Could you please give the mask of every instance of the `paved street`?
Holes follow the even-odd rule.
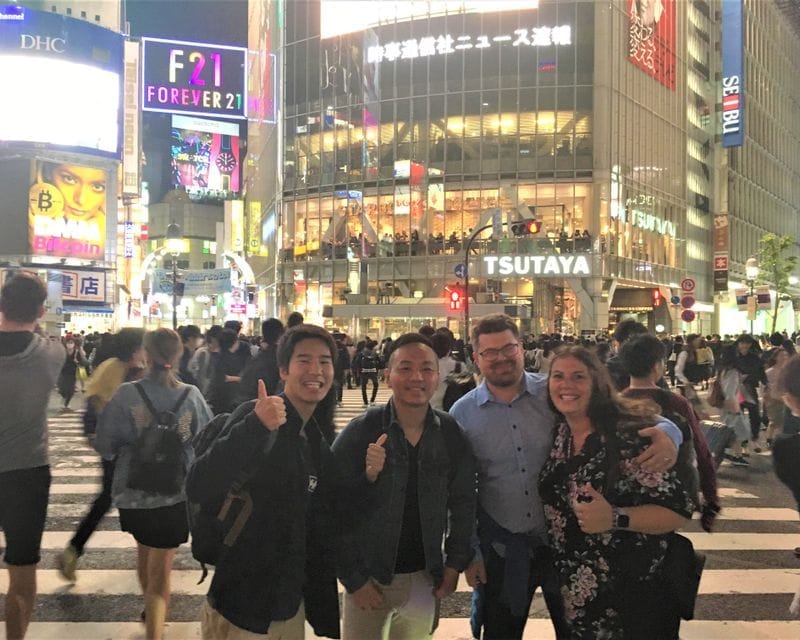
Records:
[[[753,455],[751,469],[736,468],[724,463],[719,473],[724,509],[715,534],[705,534],[695,522],[687,535],[708,557],[701,587],[696,620],[683,625],[681,636],[685,639],[724,638],[728,640],[763,638],[793,640],[800,637],[800,622],[790,618],[787,610],[793,594],[800,584],[800,561],[795,559],[791,549],[800,545],[800,524],[789,493],[773,477],[769,455]],[[118,514],[113,510],[90,540],[79,567],[77,584],[71,586],[61,579],[56,569],[56,556],[65,545],[98,488],[100,469],[98,457],[83,441],[79,413],[58,414],[52,401],[51,442],[53,477],[48,523],[44,538],[37,609],[28,636],[31,640],[80,639],[143,639],[145,630],[138,620],[142,605],[135,573],[135,551],[131,537],[119,531]],[[167,639],[199,638],[198,616],[208,584],[198,585],[199,570],[186,545],[179,550],[173,575],[173,595]],[[435,637],[445,640],[469,639],[468,612],[470,595],[462,582],[459,591],[443,603],[441,626]],[[525,638],[552,638],[542,599],[535,598]],[[341,426],[363,410],[359,391],[345,391],[345,402],[336,421]],[[0,593],[6,590],[6,573],[1,572]],[[377,400],[384,401],[388,394],[382,389]]]

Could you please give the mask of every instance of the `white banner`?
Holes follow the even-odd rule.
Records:
[[[209,270],[183,270],[178,272],[178,283],[183,285],[183,291],[181,295],[191,296],[204,295],[216,295],[231,291],[231,269],[211,269]],[[172,270],[156,269],[153,276],[153,293],[172,294],[173,275]],[[180,285],[178,291],[180,292]]]
[[[140,193],[140,122],[139,99],[139,59],[140,51],[138,42],[125,41],[124,77],[123,132],[122,179],[122,192],[124,196],[138,197]]]

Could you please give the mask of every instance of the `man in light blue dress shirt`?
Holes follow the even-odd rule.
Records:
[[[475,560],[465,573],[470,586],[476,589],[472,612],[473,634],[477,639],[482,625],[484,640],[522,638],[533,594],[541,586],[558,639],[570,637],[563,616],[563,605],[552,568],[544,516],[538,489],[538,477],[552,446],[555,416],[548,403],[547,376],[524,372],[524,355],[517,326],[508,315],[494,314],[480,319],[472,329],[473,357],[485,379],[481,384],[458,401],[450,410],[470,440],[477,461],[478,477],[478,510]],[[677,448],[682,440],[680,430],[670,423],[639,432],[652,439],[652,444],[638,461],[645,468],[655,471],[669,469],[677,461]]]

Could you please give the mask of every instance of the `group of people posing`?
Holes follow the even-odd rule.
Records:
[[[95,368],[86,386],[91,440],[104,459],[104,484],[120,513],[120,526],[136,540],[147,638],[161,638],[168,614],[171,568],[176,549],[190,538],[187,503],[217,514],[225,537],[200,619],[203,639],[303,638],[306,620],[320,636],[358,640],[377,638],[429,639],[436,631],[441,600],[455,590],[461,573],[474,590],[471,622],[473,638],[522,638],[534,592],[541,587],[557,638],[677,638],[683,609],[680,589],[671,581],[674,535],[697,510],[709,531],[720,508],[713,465],[692,408],[684,398],[659,388],[666,357],[661,341],[650,335],[633,336],[618,352],[630,379],[624,393],[615,391],[607,368],[590,348],[570,344],[552,355],[548,374],[527,372],[518,326],[505,314],[480,318],[472,328],[469,345],[481,382],[445,412],[430,405],[441,381],[440,357],[431,338],[421,333],[402,334],[386,349],[383,378],[392,395],[385,405],[369,406],[338,435],[334,429],[336,362],[341,347],[324,328],[300,322],[270,341],[266,322],[261,357],[274,363],[278,381],[266,379],[267,366],[251,375],[255,393],[244,392],[248,365],[237,375],[216,367],[211,376],[238,389],[222,398],[203,390],[202,347],[212,351],[213,336],[187,356],[185,338],[168,329],[120,331],[116,354]],[[23,638],[33,610],[37,567],[50,483],[45,402],[63,364],[64,346],[35,332],[47,292],[38,279],[21,274],[7,281],[0,293],[0,392],[6,410],[0,424],[0,523],[6,535],[5,559],[11,576],[5,606],[7,638]],[[72,580],[87,536],[79,530],[61,569]],[[171,435],[169,455],[150,457],[155,424]],[[198,434],[222,422],[218,435],[195,456]],[[175,470],[160,484],[165,459],[175,459]],[[218,339],[219,348],[235,354],[236,343]],[[345,587],[341,615],[336,580]],[[195,376],[195,383],[182,379],[184,369]]]

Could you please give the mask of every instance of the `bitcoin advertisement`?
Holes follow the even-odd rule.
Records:
[[[33,180],[29,190],[29,234],[31,254],[57,257],[96,260],[104,261],[106,225],[106,206],[107,176],[104,170],[75,164],[51,162],[38,160],[33,163]]]

